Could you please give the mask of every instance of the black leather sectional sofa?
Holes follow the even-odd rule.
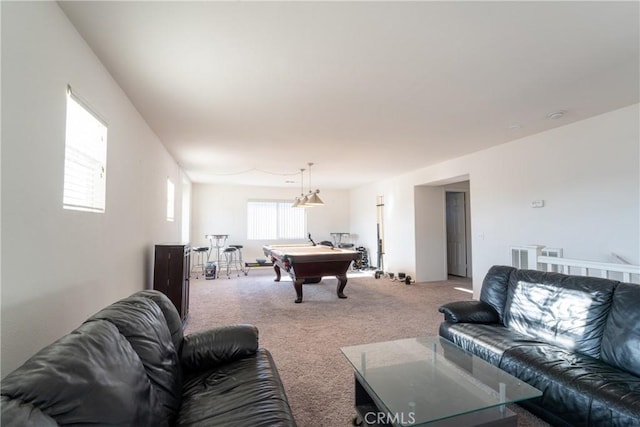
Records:
[[[484,279],[479,301],[452,302],[439,308],[446,318],[440,326],[440,335],[543,391],[542,397],[520,403],[527,409],[554,425],[591,426],[640,426],[640,285],[604,279],[518,269],[502,266],[493,266]]]
[[[1,426],[110,425],[133,426],[162,426],[181,425],[204,426],[296,426],[275,365],[268,351],[258,347],[258,330],[250,325],[233,325],[184,336],[178,313],[168,298],[156,291],[146,290],[112,304],[90,318],[74,331],[40,351],[1,381]]]

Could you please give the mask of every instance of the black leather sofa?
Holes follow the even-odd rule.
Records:
[[[594,426],[640,426],[640,285],[604,279],[518,269],[502,266],[493,266],[484,279],[479,300],[454,302],[439,307],[445,318],[439,329],[440,335],[537,388],[544,393],[541,397],[520,403],[524,407],[553,425]]]
[[[146,426],[196,425],[201,426],[296,426],[276,366],[268,351],[258,347],[258,330],[252,325],[232,325],[183,336],[182,324],[175,308],[168,298],[156,291],[149,290],[136,293],[105,308],[90,318],[74,331],[41,350],[1,381],[1,426],[101,425]]]

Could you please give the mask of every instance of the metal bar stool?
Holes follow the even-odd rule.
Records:
[[[243,245],[229,245],[229,247],[238,249],[237,250],[237,254],[236,261],[240,266],[240,270],[245,276],[248,275],[248,269],[243,261],[242,252]]]
[[[191,259],[192,266],[191,267],[190,273],[196,272],[196,279],[200,278],[198,274],[200,271],[204,277],[205,273],[205,256],[209,257],[208,256],[209,247],[192,247],[191,251],[196,255]]]
[[[221,235],[208,234],[204,237],[210,241],[210,251],[213,252],[214,247],[216,250],[216,256],[215,261],[219,262],[221,259],[220,255],[222,254],[220,250],[226,246],[226,241],[229,235]]]
[[[228,247],[223,250],[224,262],[226,268],[226,272],[227,278],[230,278],[230,270],[233,268],[235,271],[237,276],[239,277],[239,272],[237,264],[237,249],[234,247]]]

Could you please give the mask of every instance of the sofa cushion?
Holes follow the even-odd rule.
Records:
[[[448,322],[444,322],[440,324],[439,335],[451,341],[460,347],[478,356],[498,367],[505,351],[516,346],[525,345],[530,346],[544,344],[524,335],[513,331],[499,325],[469,324],[461,323],[453,324]]]
[[[163,313],[155,302],[150,299],[134,295],[116,302],[100,311],[86,321],[91,322],[97,320],[111,322],[125,338],[140,358],[159,404],[156,410],[158,415],[172,423],[176,416],[180,405],[182,380],[180,367],[177,354]]]
[[[499,367],[542,391],[543,395],[537,402],[542,408],[553,413],[571,425],[636,425],[640,417],[640,379],[592,357],[565,350],[552,345],[542,345],[528,346],[522,345],[506,350]]]
[[[640,285],[627,283],[620,283],[615,290],[611,308],[604,332],[601,349],[601,356],[603,360],[610,364],[633,374],[640,376]]]
[[[82,325],[74,331],[41,350],[2,380],[1,391],[3,398],[21,402],[25,405],[31,405],[61,425],[67,424],[84,425],[148,425],[161,426],[167,423],[158,411],[159,404],[142,363],[131,345],[112,323],[103,321],[94,321]],[[3,405],[3,417],[10,418],[12,413],[6,413]],[[29,425],[38,425],[36,419]]]
[[[258,348],[258,330],[254,325],[236,324],[222,326],[190,334],[185,337],[180,357],[181,364],[186,371],[210,370],[221,364],[246,357],[255,353]]]
[[[183,389],[183,401],[177,422],[181,426],[200,426],[204,425],[219,426],[296,426],[282,385],[274,363],[268,351],[260,348],[255,354],[207,371],[195,373],[186,377]]]
[[[26,403],[15,399],[11,399],[6,396],[0,396],[0,406],[2,409],[0,424],[4,427],[23,427],[27,426],[48,427],[58,427],[58,423],[52,418],[46,415],[31,403]]]
[[[527,270],[517,270],[511,273],[504,316],[504,325],[516,331],[548,343],[557,345],[565,349],[579,352],[596,358],[600,358],[600,346],[608,313],[610,308],[613,292],[618,282],[610,280],[590,277],[581,277]]]

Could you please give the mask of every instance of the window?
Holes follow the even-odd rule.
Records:
[[[167,177],[167,221],[174,221],[175,215],[175,188],[173,182]]]
[[[248,201],[248,232],[247,239],[252,240],[300,239],[305,239],[306,221],[306,210],[297,208],[291,208],[291,201]]]
[[[63,208],[67,209],[100,212],[105,212],[106,174],[107,133],[107,126],[76,97],[68,87],[67,96],[64,184],[63,193]]]

